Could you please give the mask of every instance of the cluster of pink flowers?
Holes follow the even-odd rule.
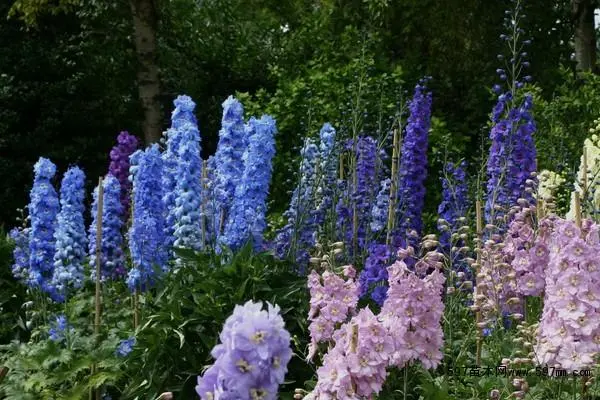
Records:
[[[429,252],[417,262],[412,272],[403,260],[412,254],[412,248],[398,252],[399,259],[388,268],[389,284],[388,296],[381,311],[382,322],[393,338],[395,350],[390,359],[390,366],[402,367],[413,361],[420,361],[425,368],[434,368],[442,361],[443,333],[440,322],[444,311],[442,296],[445,280],[444,274],[440,271],[442,255],[437,252]]]
[[[534,349],[539,364],[558,367],[571,371],[576,369],[589,368],[595,364],[593,359],[600,349],[600,261],[597,256],[600,251],[599,226],[588,220],[584,221],[582,230],[573,222],[557,218],[554,222],[554,230],[549,242],[549,260],[546,272],[544,307],[538,333],[538,342]]]
[[[311,339],[308,358],[312,359],[317,349],[318,344],[322,342],[327,342],[333,338],[334,331],[352,315],[356,309],[360,292],[360,288],[358,283],[355,279],[356,275],[355,269],[351,266],[347,266],[343,269],[346,280],[332,272],[326,270],[321,276],[317,272],[313,270],[308,277],[308,285],[311,297],[310,304],[310,309],[308,319],[311,322],[309,328]]]
[[[318,382],[312,394],[313,399],[345,399],[349,400],[367,398],[380,392],[387,376],[387,370],[390,355],[394,353],[394,342],[390,334],[368,307],[360,310],[360,312],[347,323],[343,324],[334,334],[335,346],[328,351],[324,358],[322,366],[317,370]]]
[[[545,219],[539,222],[537,233],[534,229],[535,207],[524,207],[520,212],[516,214],[509,227],[505,240],[503,250],[515,272],[516,288],[516,293],[523,296],[540,296],[544,289],[544,269],[548,262],[549,253],[547,242],[550,236],[552,228],[552,219]]]

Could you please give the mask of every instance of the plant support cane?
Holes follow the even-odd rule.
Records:
[[[481,262],[481,245],[483,230],[483,225],[481,201],[477,199],[476,204],[476,234],[478,239],[477,248],[478,246],[477,257],[477,264],[478,266],[475,272],[476,277],[479,273]],[[476,342],[476,365],[479,366],[481,365],[481,357],[483,337],[483,333],[480,327],[481,319],[481,311],[477,309],[476,314],[477,337]],[[475,286],[477,289],[477,281]]]
[[[96,259],[95,272],[96,270],[95,279],[95,314],[94,327],[95,341],[99,340],[101,317],[101,285],[100,281],[102,248],[102,226],[103,204],[103,178],[100,176],[98,186],[98,196],[96,226]],[[95,389],[95,400],[101,400],[100,388],[99,387]],[[94,362],[92,366],[91,371],[92,375],[96,374],[97,366]],[[92,398],[91,387],[90,389],[90,398]]]

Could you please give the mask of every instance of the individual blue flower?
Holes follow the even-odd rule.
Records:
[[[30,230],[29,228],[20,228],[14,227],[9,233],[9,237],[14,241],[13,258],[12,273],[15,278],[16,279],[22,282],[27,282],[28,278],[28,273],[30,265],[29,240]]]
[[[122,340],[120,342],[116,350],[116,354],[121,357],[126,357],[133,349],[136,343],[136,338],[134,337],[130,337],[130,338]]]
[[[155,271],[161,272],[166,270],[168,254],[165,245],[165,213],[161,180],[163,170],[163,161],[157,144],[153,144],[143,152],[133,154],[131,160],[134,164],[133,185],[133,220],[128,234],[130,251],[133,267],[129,272],[127,279],[127,283],[130,290],[140,289],[144,290],[154,282]]]
[[[263,304],[249,301],[243,306],[236,306],[233,313],[226,321],[220,336],[220,344],[214,347],[211,354],[217,360],[198,380],[196,391],[202,400],[218,398],[245,400],[259,399],[270,400],[276,399],[279,385],[283,383],[292,352],[290,345],[291,337],[284,324],[279,307],[268,304],[268,309],[263,311]]]
[[[56,292],[55,301],[63,301],[67,294],[68,289],[79,289],[83,284],[83,263],[86,256],[87,241],[84,221],[85,175],[83,171],[77,167],[72,167],[65,173],[61,184],[60,195],[61,209],[57,218],[57,229],[55,233],[56,247],[54,257],[54,268],[52,280],[52,284]]]
[[[249,145],[244,157],[245,167],[242,179],[236,188],[235,198],[229,214],[228,220],[220,242],[235,250],[239,249],[251,238],[255,248],[260,249],[263,243],[263,233],[266,227],[266,204],[272,172],[272,160],[275,153],[275,144],[274,135],[276,131],[275,119],[265,114],[259,121],[253,117],[249,121],[252,131],[249,137]]]
[[[244,169],[244,163],[242,158],[247,146],[246,130],[243,117],[244,110],[242,104],[232,96],[229,96],[222,105],[223,107],[222,127],[219,133],[219,140],[215,156],[216,177],[215,194],[218,207],[218,214],[214,216],[218,219],[219,233],[223,229],[235,195],[235,190],[243,175]]]
[[[424,207],[425,189],[425,180],[427,176],[427,161],[428,135],[431,123],[431,112],[432,96],[423,82],[416,85],[413,97],[409,105],[410,114],[406,126],[406,133],[402,145],[398,186],[397,221],[396,225],[398,228],[397,235],[405,239],[409,238],[408,232],[415,231],[418,236],[422,233],[422,212]]]
[[[275,241],[275,253],[281,259],[289,257],[297,262],[300,269],[304,268],[309,258],[308,250],[312,249],[316,241],[316,235],[317,225],[313,206],[314,201],[318,148],[311,138],[307,138],[301,152],[301,158],[299,173],[299,182],[292,195],[289,208],[283,213],[288,223],[278,231]]]
[[[34,182],[30,195],[29,214],[31,221],[31,227],[29,239],[30,268],[28,275],[28,285],[32,287],[38,287],[48,293],[52,293],[53,289],[50,282],[53,273],[55,245],[54,235],[56,227],[56,221],[59,210],[59,200],[51,181],[56,172],[56,166],[49,160],[41,157],[34,167]]]
[[[117,279],[126,276],[125,260],[123,249],[123,245],[124,241],[122,232],[123,224],[123,207],[120,196],[120,186],[118,181],[113,175],[107,175],[103,181],[103,203],[101,227],[101,257],[100,261],[101,273],[101,279]],[[95,274],[96,256],[97,252],[96,245],[98,202],[98,188],[96,187],[93,194],[92,213],[92,222],[89,228],[88,235],[88,243],[90,259],[90,264],[92,267],[92,273],[91,278],[95,280]]]
[[[173,245],[177,247],[199,250],[203,247],[202,238],[202,161],[200,153],[200,135],[196,124],[182,123],[177,129],[181,138],[178,157],[178,162],[175,177],[176,182],[175,191],[175,208],[169,212],[169,216],[173,217],[174,227],[173,234],[175,238]]]

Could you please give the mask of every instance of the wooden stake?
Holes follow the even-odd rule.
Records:
[[[477,256],[477,262],[478,266],[475,272],[476,276],[478,275],[482,260],[481,255],[481,244],[483,236],[483,225],[482,208],[481,201],[477,199],[476,204],[476,233],[478,240],[479,238],[477,245],[478,249]],[[481,365],[481,356],[483,340],[483,333],[481,328],[478,327],[481,322],[481,312],[479,309],[476,313],[477,334],[476,349],[476,365],[479,366]],[[475,280],[475,293],[477,286],[477,277]]]
[[[343,157],[343,153],[341,153],[339,159],[339,179],[342,180],[344,179],[344,168]]]
[[[584,207],[583,211],[585,214],[585,207],[587,199],[588,179],[588,169],[587,154],[587,150],[585,146],[583,148],[583,172],[584,170],[583,182],[582,195],[581,200],[583,200],[583,207]]]
[[[386,245],[390,246],[392,238],[391,236],[395,223],[395,212],[397,189],[397,180],[398,170],[397,172],[399,153],[399,138],[400,134],[398,129],[395,129],[393,135],[392,163],[391,170],[391,179],[389,201],[388,215],[387,228]]]
[[[103,196],[104,192],[103,185],[103,178],[100,176],[98,186],[97,214],[96,217],[96,255],[95,298],[95,309],[94,332],[96,337],[96,341],[99,341],[101,317],[101,272],[102,240],[102,227],[103,205]],[[101,400],[100,388],[96,388],[95,394],[96,400]],[[96,373],[97,366],[93,363],[92,368],[92,374]]]
[[[575,215],[575,221],[577,226],[581,229],[582,225],[581,203],[580,195],[579,192],[575,191],[574,193],[575,199],[574,197]]]
[[[134,312],[134,331],[139,325],[139,319],[140,321],[139,314],[139,293],[137,289],[136,287],[136,289],[133,296]]]

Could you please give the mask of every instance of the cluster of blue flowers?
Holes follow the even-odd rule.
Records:
[[[315,222],[320,226],[324,223],[328,213],[332,209],[334,190],[337,184],[338,164],[338,156],[336,146],[336,131],[329,123],[325,123],[320,130],[319,159],[319,169],[322,177],[316,190],[316,205]]]
[[[522,40],[524,30],[518,26],[523,19],[521,3],[516,2],[514,9],[506,11],[505,26],[509,33],[501,35],[501,39],[508,41],[510,52],[509,59],[500,54],[498,59],[505,62],[507,67],[496,70],[501,80],[509,87],[505,90],[500,84],[496,84],[493,89],[498,95],[497,102],[492,113],[492,127],[490,133],[491,143],[487,165],[488,180],[485,213],[486,221],[503,229],[503,219],[510,208],[515,205],[518,199],[522,197],[534,200],[526,191],[526,182],[536,169],[536,151],[533,135],[537,129],[531,112],[533,101],[531,94],[519,95],[520,89],[528,82],[532,80],[531,76],[520,77],[520,72],[529,67],[528,54],[521,49],[530,44],[531,40]],[[511,75],[514,70],[516,75]]]
[[[30,263],[27,278],[29,286],[37,287],[50,294],[53,290],[50,283],[53,273],[55,246],[54,234],[56,229],[56,218],[59,211],[59,201],[58,196],[51,182],[56,172],[56,167],[50,160],[41,157],[34,167],[34,181],[30,196],[29,213],[31,221],[31,227],[29,239],[29,245]]]
[[[382,305],[387,295],[387,287],[388,274],[387,269],[392,259],[392,253],[390,246],[373,243],[369,249],[369,254],[365,262],[364,268],[359,275],[359,279],[361,291],[361,298],[370,293],[371,297],[377,304]]]
[[[461,225],[459,219],[466,216],[469,207],[468,190],[468,184],[466,178],[466,161],[455,165],[453,162],[447,162],[444,167],[443,174],[441,178],[442,186],[442,200],[438,207],[438,214],[443,223],[437,224],[441,232],[439,238],[440,244],[444,253],[449,253],[451,246],[451,234],[457,232]]]
[[[68,324],[67,317],[63,314],[59,314],[61,315],[56,316],[48,332],[50,340],[57,343],[61,343],[66,339],[68,335],[71,335],[75,332],[73,327]]]
[[[85,175],[83,171],[77,167],[72,167],[65,173],[61,184],[60,195],[60,201],[61,209],[57,218],[57,229],[55,235],[54,269],[51,284],[54,288],[53,292],[55,301],[63,301],[67,295],[68,288],[77,289],[83,285],[83,265],[87,252],[86,234],[84,221]]]
[[[136,338],[134,337],[130,337],[128,338],[120,341],[115,352],[118,356],[123,357],[125,357],[130,354],[134,347],[136,343]]]
[[[290,345],[291,338],[289,333],[285,328],[279,307],[268,304],[268,310],[263,310],[263,304],[249,301],[242,306],[236,306],[232,314],[226,321],[220,336],[220,344],[214,347],[211,353],[216,361],[198,380],[196,391],[202,400],[225,399],[248,400],[276,400],[279,385],[283,383],[292,352]]]
[[[198,250],[203,247],[201,206],[202,198],[202,165],[199,130],[194,120],[180,120],[176,130],[180,143],[178,151],[178,161],[175,173],[175,207],[168,212],[174,216],[174,229],[173,234],[175,238],[174,246]],[[190,99],[186,104],[188,109],[193,110],[195,105]]]
[[[30,263],[29,242],[30,228],[25,228],[15,227],[9,232],[9,236],[14,242],[13,258],[12,275],[18,280],[22,282],[27,282]]]
[[[301,152],[301,159],[299,173],[299,182],[293,193],[289,208],[284,213],[287,223],[278,233],[275,242],[275,252],[279,258],[288,257],[297,262],[300,269],[305,267],[309,259],[308,250],[312,248],[316,242],[317,225],[316,223],[314,203],[317,178],[316,166],[318,161],[319,149],[311,138],[307,138]]]
[[[381,232],[386,228],[389,211],[389,204],[391,184],[391,178],[386,178],[380,182],[380,189],[377,195],[375,203],[372,208],[371,213],[371,221],[370,226],[372,232]]]
[[[117,279],[126,275],[125,260],[123,249],[123,236],[122,232],[123,222],[123,207],[120,196],[121,191],[118,180],[113,175],[107,175],[103,181],[103,202],[101,223],[100,276],[101,280],[110,279]],[[96,243],[97,225],[99,222],[97,218],[98,211],[99,193],[98,187],[96,187],[93,194],[92,213],[92,222],[89,228],[88,235],[90,262],[92,269],[92,279],[95,279],[95,270],[97,251]]]
[[[425,191],[424,183],[427,175],[427,162],[428,134],[431,122],[431,110],[432,96],[423,82],[415,87],[414,95],[409,105],[410,114],[407,122],[406,131],[402,146],[398,186],[397,220],[398,236],[404,239],[411,239],[413,235],[406,235],[410,231],[415,231],[419,236],[422,232],[422,213],[424,205]],[[416,242],[411,244],[416,246]]]
[[[275,153],[275,144],[274,135],[276,131],[275,120],[268,116],[264,116],[259,120],[251,118],[249,122],[251,129],[248,147],[244,155],[245,170],[241,180],[242,184],[236,187],[235,196],[227,220],[223,234],[220,239],[222,243],[228,246],[233,250],[237,250],[251,238],[255,248],[262,249],[263,239],[263,233],[266,227],[266,204],[272,172],[272,159]]]
[[[138,289],[143,290],[154,282],[155,269],[161,271],[165,270],[168,257],[167,249],[165,245],[165,212],[161,182],[163,167],[163,162],[157,143],[144,150],[135,153],[131,156],[133,184],[133,214],[132,223],[128,234],[129,238],[129,246],[133,267],[129,272],[127,279],[127,285],[132,290]]]
[[[215,156],[216,180],[214,191],[218,208],[215,212],[214,218],[216,219],[215,224],[218,230],[217,235],[219,237],[223,228],[235,197],[236,188],[239,184],[244,172],[244,166],[243,155],[247,146],[247,130],[244,123],[243,108],[242,104],[231,96],[223,103],[222,129],[219,132],[219,142]]]

